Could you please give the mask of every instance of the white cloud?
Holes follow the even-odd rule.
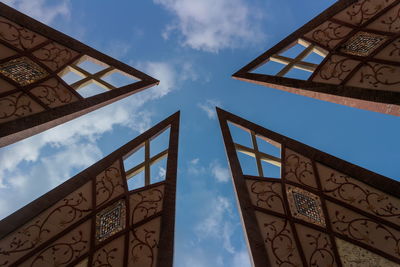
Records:
[[[213,99],[209,99],[202,103],[198,103],[198,107],[206,113],[209,119],[216,119],[217,115],[216,114],[215,108],[216,106],[221,107],[221,102],[217,100]]]
[[[222,167],[218,161],[215,161],[210,164],[210,168],[211,172],[215,179],[219,182],[228,182],[230,177],[230,174],[228,169],[224,167]]]
[[[189,80],[194,81],[198,79],[198,75],[194,69],[192,63],[187,62],[183,62],[180,60],[176,60],[173,62],[167,62],[153,61],[134,63],[136,62],[129,62],[133,65],[137,67],[144,72],[160,81],[157,91],[157,97],[161,97],[163,96],[175,88],[181,87],[182,83]]]
[[[161,62],[145,62],[143,63],[139,63],[139,69],[142,70],[149,75],[159,80],[160,82],[159,86],[157,87],[158,91],[154,92],[156,97],[161,97],[165,95],[173,89],[177,82],[177,77],[176,73],[175,68],[171,63]]]
[[[204,166],[201,162],[199,158],[195,158],[193,159],[188,161],[187,166],[187,170],[190,174],[198,176],[199,175],[211,174],[216,181],[224,183],[224,182],[228,182],[231,176],[229,170],[221,165],[218,160],[215,160],[211,162],[208,166]]]
[[[197,233],[198,237],[202,239],[206,237],[211,238],[216,238],[221,240],[223,244],[223,248],[228,252],[233,254],[236,251],[232,245],[231,238],[234,232],[234,227],[229,218],[232,217],[232,207],[231,202],[226,197],[219,196],[212,201],[211,208],[208,213],[208,216],[197,225],[195,229]]]
[[[211,52],[217,52],[222,49],[239,47],[244,45],[258,43],[264,39],[264,35],[261,30],[261,25],[262,15],[256,7],[244,0],[152,0],[157,4],[161,5],[176,16],[175,21],[167,26],[162,35],[167,40],[173,31],[178,31],[183,37],[182,45],[190,47],[197,50],[201,50]]]
[[[218,263],[218,258],[217,261],[211,257],[205,252],[203,248],[199,247],[194,247],[190,249],[190,252],[184,253],[183,253],[179,251],[176,253],[179,253],[183,255],[179,257],[179,260],[175,260],[174,265],[174,266],[181,267],[203,267],[216,266],[220,266]]]
[[[109,45],[107,47],[107,54],[115,58],[120,59],[126,56],[131,48],[132,47],[130,43],[124,41],[118,40],[111,40]]]
[[[197,175],[204,174],[206,172],[206,168],[200,164],[200,160],[199,158],[195,158],[191,160],[190,160],[188,164],[188,173],[193,175]]]
[[[81,169],[91,165],[101,158],[102,154],[99,148],[95,144],[91,143],[79,143],[70,145],[65,149],[54,155],[47,157],[41,159],[41,163],[46,167],[45,172],[48,177],[52,177],[50,186],[54,187],[69,178],[70,178],[70,174],[74,168]]]
[[[198,158],[194,158],[196,159],[192,159],[190,162],[190,164],[194,164],[194,165],[199,163],[200,159]]]
[[[232,267],[250,267],[251,265],[249,254],[247,250],[245,249],[242,250],[234,254],[233,259]]]
[[[4,3],[13,7],[21,12],[26,14],[46,24],[51,24],[56,18],[61,17],[69,18],[71,12],[70,7],[69,0],[59,0],[55,1],[39,0],[3,0]]]

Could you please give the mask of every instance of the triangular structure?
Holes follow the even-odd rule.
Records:
[[[393,115],[400,116],[400,0],[340,0],[312,20],[234,74],[234,78],[322,100],[349,106]],[[282,57],[280,53],[298,44],[304,47],[302,52],[292,58],[288,57]],[[282,65],[272,73],[262,74],[257,72],[258,68],[275,61]],[[323,58],[322,62],[308,62],[304,60],[312,51]],[[308,73],[308,75],[287,76],[288,72],[297,69]]]
[[[68,36],[53,29],[1,3],[0,4],[0,146],[7,145],[45,130],[80,116],[159,83],[157,80]],[[106,92],[85,98],[81,88],[93,84],[103,88]],[[111,78],[115,74],[124,75],[126,82],[122,85]],[[88,62],[101,68],[95,71],[90,67],[83,67]],[[74,75],[78,78],[67,80],[69,74]]]
[[[240,212],[253,263],[255,267],[272,266],[400,266],[400,183],[337,158],[257,125],[223,110],[217,108],[218,115],[239,207]],[[232,127],[243,132],[249,133],[250,145],[243,145],[234,140]],[[246,173],[247,165],[241,156],[252,158],[255,171],[252,176]],[[280,166],[279,178],[271,178],[269,165]],[[268,144],[266,151],[261,151],[262,143]],[[275,149],[280,152],[272,154]]]
[[[51,191],[4,219],[0,223],[0,266],[141,266],[146,267],[165,266],[172,267],[173,257],[175,205],[179,125],[179,111],[136,138]],[[153,183],[146,179],[145,185],[130,191],[127,182],[133,171],[140,169],[150,176],[150,167],[162,158],[166,158],[165,180]],[[142,147],[148,152],[150,141],[169,129],[168,148],[152,157],[146,152],[145,160],[136,166],[126,168],[125,161]]]

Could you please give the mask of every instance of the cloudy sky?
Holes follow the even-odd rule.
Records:
[[[280,133],[371,170],[395,179],[399,179],[400,144],[399,140],[400,118],[351,108],[315,100],[231,79],[231,74],[332,4],[334,0],[200,0],[105,1],[31,0],[8,0],[3,2],[87,44],[151,75],[161,81],[160,85],[13,145],[0,149],[0,219],[8,215],[92,164],[175,111],[182,110],[180,139],[175,256],[175,267],[224,266],[243,267],[250,265],[241,227],[220,132],[214,109],[218,106]]]

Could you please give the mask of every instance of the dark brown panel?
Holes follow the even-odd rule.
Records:
[[[341,0],[336,3],[273,47],[233,74],[233,78],[266,86],[313,98],[358,108],[392,115],[400,116],[400,82],[398,78],[400,70],[399,47],[400,28],[397,23],[398,19],[399,0],[351,0]],[[283,57],[279,54],[297,44],[301,44],[311,51],[325,58],[319,65],[302,61],[307,54],[299,54],[299,58],[293,59]],[[257,68],[271,60],[287,66],[275,75],[255,73]],[[284,76],[293,68],[301,69],[312,73],[308,80],[292,79]]]
[[[226,149],[245,232],[255,266],[281,266],[287,264],[309,266],[345,266],[350,262],[355,262],[355,257],[348,249],[352,248],[357,253],[365,253],[374,262],[384,262],[393,266],[400,263],[398,211],[400,210],[400,183],[352,164],[269,130],[221,109],[217,109]],[[259,171],[259,177],[244,175],[236,153],[243,149],[233,142],[228,127],[228,122],[246,131],[250,132],[282,148],[281,172],[282,178],[264,178]],[[265,244],[264,251],[268,255],[263,255],[258,243],[261,238]],[[259,229],[251,228],[258,223]]]
[[[143,267],[165,266],[172,267],[173,259],[176,179],[179,127],[179,111],[93,165],[46,194],[17,211],[0,222],[0,266],[18,266],[26,264],[41,266],[48,264],[52,265],[58,263],[73,266],[81,262],[87,262],[90,267],[105,263],[120,266],[137,265],[140,261]],[[162,133],[167,127],[170,131],[165,181],[152,184],[133,190],[128,190],[126,171],[122,162],[130,154]],[[151,242],[147,234],[150,230],[155,231]],[[150,263],[146,253],[150,253],[153,257]],[[140,250],[145,245],[150,251]]]
[[[0,146],[4,146],[36,134],[63,123],[150,87],[156,85],[159,81],[70,37],[47,26],[15,10],[0,2],[0,66],[0,83],[2,87],[0,94]],[[133,79],[130,84],[117,88],[102,79],[102,78],[116,71],[121,73]],[[85,98],[79,94],[79,88],[92,82],[95,82],[109,91]],[[89,59],[106,68],[94,74],[89,73],[78,66],[78,64]],[[68,72],[78,73],[82,78],[78,83],[68,84],[60,78]]]

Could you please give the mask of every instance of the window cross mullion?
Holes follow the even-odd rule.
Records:
[[[71,85],[71,87],[77,90],[93,81],[94,82],[100,86],[108,90],[111,90],[116,88],[112,85],[102,80],[101,78],[109,74],[115,70],[115,68],[113,67],[109,67],[94,74],[92,74],[83,69],[76,65],[72,64],[73,65],[69,66],[70,70],[80,76],[84,77],[83,79],[76,82]]]
[[[276,76],[281,77],[288,73],[294,66],[295,64],[300,62],[310,54],[313,52],[314,46],[315,45],[309,45],[306,49],[301,52],[297,57],[290,61],[290,63],[285,66]]]
[[[132,168],[126,171],[126,178],[127,180],[131,178],[141,172],[145,169],[145,163],[143,160],[143,162]],[[163,151],[154,156],[150,159],[150,166],[156,163],[166,157],[167,157],[168,153],[168,149],[167,149]]]
[[[260,153],[258,149],[258,146],[255,133],[252,130],[251,132],[251,136],[253,148],[257,165],[258,171],[260,177],[264,177],[262,165],[261,160]]]

